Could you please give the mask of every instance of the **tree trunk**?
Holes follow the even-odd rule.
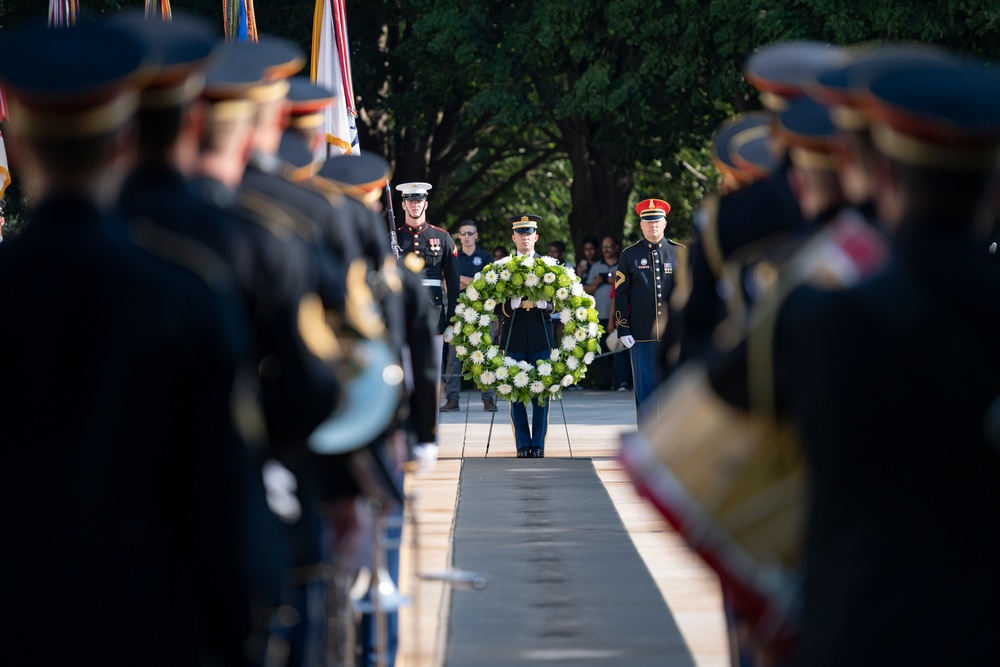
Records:
[[[616,172],[612,171],[611,146],[590,145],[589,132],[574,132],[565,127],[561,137],[567,146],[573,173],[571,192],[572,208],[568,222],[576,258],[583,258],[583,238],[593,236],[599,240],[606,236],[613,236],[621,242],[629,196],[633,188],[633,177],[631,172]]]

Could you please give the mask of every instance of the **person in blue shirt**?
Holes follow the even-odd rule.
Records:
[[[492,255],[483,249],[476,247],[479,235],[476,223],[471,220],[464,220],[459,227],[460,247],[457,257],[461,291],[465,290],[472,281],[475,275],[494,260]],[[448,367],[446,373],[446,403],[439,409],[443,412],[454,412],[460,409],[459,403],[462,369],[457,359],[454,346],[448,345]],[[486,390],[482,394],[484,412],[493,412],[497,410],[494,390]]]

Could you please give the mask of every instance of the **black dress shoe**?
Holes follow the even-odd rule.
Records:
[[[543,449],[539,448],[532,448],[530,451],[530,458],[544,458],[544,453]]]
[[[517,458],[530,458],[530,454],[529,450],[525,449],[521,449],[523,450],[517,450]]]

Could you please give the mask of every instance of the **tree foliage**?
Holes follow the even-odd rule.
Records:
[[[434,184],[430,216],[433,222],[450,228],[468,217],[480,222],[483,245],[510,244],[506,215],[530,212],[544,215],[541,244],[563,237],[579,250],[584,235],[634,237],[632,205],[639,199],[654,196],[671,201],[669,235],[683,239],[688,233],[695,204],[717,180],[706,149],[715,126],[734,112],[758,107],[756,96],[740,75],[743,61],[758,46],[783,39],[816,39],[845,45],[887,41],[924,41],[995,60],[1000,58],[1000,7],[995,0],[945,0],[933,4],[910,0],[869,0],[862,5],[846,0],[533,0],[347,0],[347,11],[362,150],[378,151],[394,164],[396,182],[423,180]],[[284,0],[256,0],[255,9],[260,33],[287,36],[310,50],[313,3]],[[1,0],[0,27],[28,16],[45,17],[45,0]],[[197,13],[223,25],[219,0],[173,0],[174,10]],[[82,0],[85,20],[131,4],[114,0]]]

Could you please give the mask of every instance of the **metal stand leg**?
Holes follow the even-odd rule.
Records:
[[[568,429],[568,425],[563,404],[562,396],[559,398],[560,405],[564,422],[564,426],[566,431],[567,442],[569,449],[570,454],[570,458],[574,458]]]
[[[488,457],[489,448],[490,444],[492,431],[495,418],[497,413],[495,411],[491,413],[490,429],[489,427],[488,437],[486,445],[486,451],[484,455],[484,458]]]

